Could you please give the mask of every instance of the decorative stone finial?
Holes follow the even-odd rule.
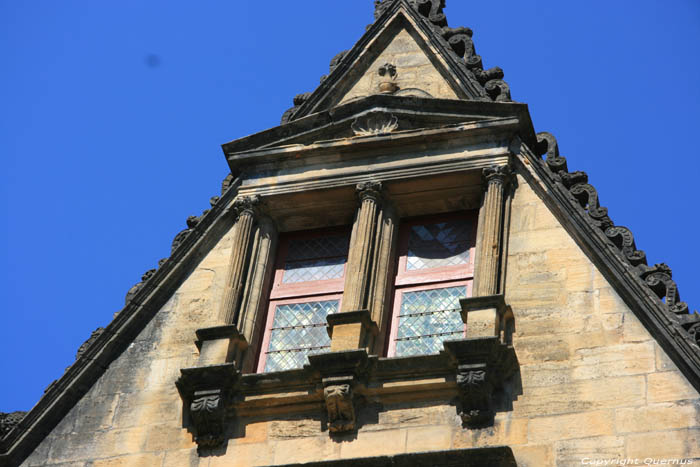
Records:
[[[381,78],[382,78],[379,85],[379,89],[380,93],[385,94],[392,94],[396,92],[399,88],[395,82],[397,75],[397,71],[396,66],[390,63],[386,63],[379,68],[378,73]]]

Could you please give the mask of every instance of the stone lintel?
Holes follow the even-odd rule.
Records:
[[[196,331],[197,340],[195,343],[200,350],[200,354],[198,362],[199,366],[215,365],[228,362],[232,362],[239,367],[243,356],[243,352],[248,348],[248,344],[245,338],[237,329],[233,324],[200,329]]]
[[[378,333],[378,326],[371,318],[371,313],[367,310],[359,310],[357,311],[343,312],[331,314],[327,317],[328,326],[327,330],[331,340],[331,351],[340,351],[360,349],[371,349],[374,338]]]

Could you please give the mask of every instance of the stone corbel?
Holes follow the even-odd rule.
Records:
[[[241,374],[232,363],[217,365],[182,369],[180,378],[175,382],[188,414],[195,441],[200,448],[213,448],[221,446],[225,441],[226,411],[232,400],[234,392],[234,386]]]
[[[324,387],[323,391],[324,399],[328,416],[328,428],[330,433],[340,433],[352,431],[356,429],[356,410],[354,400],[354,393],[353,388],[355,384],[355,379],[351,376],[345,377],[333,377],[324,379],[323,382]]]
[[[513,348],[501,342],[498,337],[490,337],[448,341],[444,342],[444,347],[456,368],[456,383],[458,391],[458,410],[464,426],[471,428],[479,428],[493,424],[495,414],[494,405],[494,394],[502,388],[504,384],[518,369],[518,362]]]
[[[351,350],[342,352],[333,352],[309,356],[310,366],[320,374],[323,387],[323,394],[328,420],[329,434],[337,434],[351,432],[357,430],[358,390],[361,390],[365,382],[369,366],[369,360],[366,350]]]

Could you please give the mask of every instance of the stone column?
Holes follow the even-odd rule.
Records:
[[[338,351],[373,348],[374,338],[378,332],[377,326],[371,318],[367,306],[369,292],[372,282],[372,272],[379,211],[381,204],[381,194],[382,186],[380,182],[369,181],[357,184],[357,190],[360,201],[360,205],[353,229],[350,244],[341,308],[341,312],[328,316],[329,334],[331,338],[331,351]]]
[[[254,224],[257,214],[258,196],[242,197],[234,202],[233,210],[237,218],[236,220],[229,266],[225,288],[220,310],[220,316],[225,324],[235,324],[238,310],[241,300],[245,279],[244,274],[249,258]]]
[[[233,211],[236,218],[228,273],[219,315],[223,325],[196,330],[197,338],[196,343],[200,351],[198,366],[202,367],[230,362],[234,363],[236,368],[240,370],[248,343],[246,336],[240,333],[238,325],[236,321],[242,298],[253,236],[259,198],[258,196],[238,198],[234,203]]]
[[[381,192],[382,186],[380,182],[365,182],[357,185],[357,191],[361,203],[354,226],[351,240],[345,279],[342,307],[342,312],[362,310],[366,308],[366,302],[370,281],[370,277],[377,224],[378,213],[381,202]]]
[[[243,336],[253,349],[257,349],[262,337],[260,330],[263,325],[264,317],[267,307],[267,296],[274,271],[274,262],[277,249],[278,232],[273,221],[268,216],[261,216],[258,222],[253,243],[246,290],[243,295],[241,309],[238,319],[238,328]],[[246,354],[242,368],[243,372],[254,372],[254,351]]]
[[[500,292],[500,284],[499,275],[501,267],[504,207],[504,196],[510,177],[511,172],[509,166],[492,166],[483,170],[485,185],[485,190],[479,217],[479,226],[474,277],[474,283],[472,297],[461,301],[463,319],[467,326],[467,338],[500,336],[501,332],[503,314],[506,307]]]
[[[383,347],[385,332],[390,320],[386,313],[390,302],[388,295],[393,285],[393,273],[397,247],[399,218],[395,210],[390,203],[384,200],[380,213],[376,238],[372,279],[367,302],[368,307],[371,313],[371,319],[376,322],[380,332],[375,342],[375,349],[378,353]]]
[[[499,274],[501,255],[501,245],[503,221],[504,193],[510,177],[510,170],[508,166],[492,166],[482,170],[486,186],[480,216],[480,226],[481,230],[478,234],[480,238],[480,248],[476,251],[477,256],[473,295],[478,296],[496,295],[499,291]]]

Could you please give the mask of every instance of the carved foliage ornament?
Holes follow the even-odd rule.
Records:
[[[483,169],[483,175],[485,180],[487,184],[498,184],[504,186],[508,184],[511,178],[512,172],[510,167],[506,165],[494,165]]]
[[[215,447],[221,445],[224,440],[224,436],[225,408],[223,403],[221,391],[204,391],[200,393],[195,393],[195,397],[190,405],[190,415],[194,424],[197,428],[195,440],[200,447]]]
[[[492,406],[491,396],[493,391],[493,386],[487,377],[487,372],[485,368],[481,366],[477,367],[470,365],[459,366],[457,374],[456,381],[459,391],[460,403],[461,407],[460,412],[460,416],[465,426],[474,427],[479,427],[487,424],[494,418],[494,412]]]
[[[665,264],[657,264],[652,267],[648,266],[645,253],[636,247],[633,234],[628,228],[615,225],[608,215],[608,210],[600,205],[600,200],[596,189],[588,183],[588,176],[583,172],[569,172],[565,158],[560,156],[557,142],[554,136],[549,133],[538,133],[538,154],[545,154],[545,159],[541,162],[553,175],[554,179],[568,191],[572,201],[587,213],[590,223],[601,230],[608,239],[617,249],[624,261],[636,270],[638,276],[644,283],[664,304],[668,311],[677,317],[682,317],[682,326],[689,334],[691,341],[698,345],[698,329],[700,329],[700,313],[688,316],[689,310],[688,305],[681,300],[677,285],[672,278],[672,270]]]
[[[258,213],[258,207],[260,203],[260,197],[256,195],[251,196],[246,196],[238,198],[234,203],[233,208],[238,218],[239,217],[246,214],[255,217]]]
[[[389,113],[378,111],[370,112],[355,119],[351,126],[355,136],[375,136],[390,133],[396,130],[399,126],[397,117]]]
[[[339,384],[337,385],[330,385],[324,388],[324,396],[328,417],[328,428],[331,433],[345,432],[354,430],[356,426],[356,421],[355,408],[353,400],[353,391],[350,384]]]

